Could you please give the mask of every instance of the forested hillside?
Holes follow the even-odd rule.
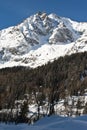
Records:
[[[87,88],[87,52],[83,52],[85,53],[81,53],[73,54],[69,56],[61,57],[57,60],[51,63],[50,62],[47,64],[37,68],[33,69],[22,67],[17,67],[1,69],[0,72],[0,110],[5,109],[14,108],[15,101],[18,100],[22,100],[27,97],[25,96],[27,95],[29,96],[27,100],[28,100],[28,104],[33,104],[31,103],[35,102],[40,105],[43,105],[45,101],[48,101],[50,105],[50,114],[54,113],[53,112],[53,105],[61,99],[63,99],[67,96],[78,95],[78,91],[82,95]]]

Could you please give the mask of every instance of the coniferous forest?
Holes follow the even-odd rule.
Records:
[[[0,111],[4,109],[10,109],[14,108],[15,101],[18,100],[22,100],[25,98],[27,93],[29,96],[27,100],[28,104],[32,104],[32,95],[34,95],[35,101],[38,105],[38,113],[39,111],[39,106],[44,104],[44,100],[45,102],[48,98],[48,101],[50,105],[50,110],[49,115],[50,115],[55,112],[54,111],[53,107],[54,103],[58,102],[60,98],[61,99],[64,99],[66,96],[66,89],[69,96],[76,95],[77,97],[79,90],[81,95],[83,94],[85,89],[87,89],[87,77],[86,73],[87,67],[87,52],[83,52],[85,53],[81,53],[73,54],[69,56],[61,57],[53,62],[52,63],[50,62],[47,64],[37,68],[33,69],[26,67],[20,67],[22,66],[10,68],[5,68],[0,70]],[[21,122],[27,121],[25,114],[23,114],[27,112],[27,106],[26,102],[21,106],[21,110],[17,120],[19,119],[19,123],[21,118]],[[6,119],[6,116],[1,115],[0,118],[0,120],[4,121],[7,120],[2,117],[5,117]],[[10,117],[8,117],[9,122],[11,120]],[[15,116],[15,120],[16,122],[16,118]]]

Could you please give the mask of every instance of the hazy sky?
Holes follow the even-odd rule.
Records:
[[[26,18],[33,14],[37,13],[39,11],[43,11],[49,13],[47,14],[52,13],[56,13],[57,15],[71,18],[72,20],[83,21],[87,21],[87,0],[0,0],[0,29],[1,29],[14,25],[18,24]]]

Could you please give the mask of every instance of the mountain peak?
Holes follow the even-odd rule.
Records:
[[[11,27],[0,31],[0,68],[7,67],[22,65],[23,66],[35,67],[45,64],[49,61],[53,61],[54,59],[67,54],[70,54],[78,52],[86,51],[86,46],[87,37],[86,39],[87,33],[87,28],[86,30],[87,23],[80,23],[73,21],[68,18],[66,18],[60,17],[55,14],[48,14],[44,12],[39,12],[31,16],[25,20],[20,24],[16,26]]]

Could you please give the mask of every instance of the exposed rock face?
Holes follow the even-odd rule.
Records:
[[[61,43],[65,44],[63,43],[73,42],[74,40],[73,34],[63,23],[62,25],[60,24],[57,28],[53,30],[53,34],[51,36],[49,40],[49,43],[53,44],[58,43],[62,44]]]

